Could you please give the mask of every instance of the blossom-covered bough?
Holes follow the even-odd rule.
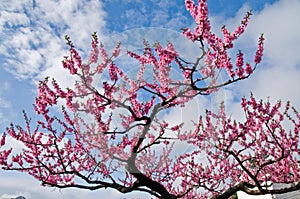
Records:
[[[238,50],[235,58],[229,58],[228,50],[233,48],[233,42],[245,31],[251,12],[247,14],[235,31],[231,32],[222,26],[223,39],[211,32],[206,0],[199,0],[197,5],[192,1],[186,0],[185,3],[197,25],[195,29],[184,29],[183,34],[192,41],[199,44],[199,56],[190,62],[182,58],[170,42],[164,47],[157,42],[152,49],[145,40],[143,53],[127,52],[128,56],[138,61],[139,67],[135,78],[129,78],[118,61],[122,45],[118,44],[110,55],[99,41],[95,32],[92,36],[91,52],[87,63],[83,63],[70,38],[66,36],[67,43],[70,48],[70,54],[62,62],[64,68],[77,78],[73,88],[64,89],[53,79],[47,78],[39,83],[37,97],[33,108],[40,117],[34,126],[24,111],[25,127],[12,124],[2,136],[0,145],[1,149],[0,162],[2,169],[25,172],[41,181],[42,185],[63,188],[73,187],[92,190],[111,188],[123,193],[135,191],[145,192],[155,197],[167,199],[176,198],[229,198],[239,191],[243,191],[253,195],[284,193],[300,189],[299,152],[298,135],[300,128],[300,114],[287,103],[283,108],[280,101],[272,106],[269,102],[257,101],[252,95],[249,99],[243,98],[241,104],[246,120],[237,122],[225,115],[224,106],[220,105],[220,112],[216,114],[208,110],[203,118],[201,115],[188,132],[184,123],[173,125],[158,115],[178,106],[184,106],[197,95],[208,95],[225,86],[247,78],[252,74],[262,59],[264,37],[260,36],[253,64],[244,63],[244,54]],[[6,147],[6,139],[7,135],[25,145],[20,153],[15,153]],[[187,144],[193,149],[175,155],[171,155],[177,141]],[[289,187],[280,189],[271,189],[272,183],[289,183]],[[181,73],[181,78],[172,79],[171,69]],[[206,152],[206,161],[199,161],[199,155]],[[227,79],[220,81],[220,73],[227,73]],[[151,69],[151,78],[145,78],[145,71]],[[107,76],[98,81],[100,75]]]

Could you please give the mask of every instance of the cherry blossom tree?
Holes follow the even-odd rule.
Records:
[[[214,113],[209,110],[190,126],[180,123],[173,125],[169,121],[162,119],[161,115],[177,107],[184,107],[190,101],[200,95],[208,95],[217,91],[222,87],[241,81],[251,76],[262,59],[264,39],[262,34],[258,40],[258,48],[254,56],[253,63],[245,63],[242,51],[236,50],[236,57],[230,57],[228,51],[234,47],[233,43],[244,32],[252,12],[248,12],[237,28],[231,33],[224,25],[222,28],[223,38],[219,37],[211,31],[206,0],[198,0],[197,4],[190,0],[185,0],[185,6],[198,25],[193,29],[185,28],[182,33],[191,41],[199,45],[199,56],[193,60],[184,60],[170,42],[165,47],[156,42],[153,47],[145,40],[142,53],[128,51],[127,55],[139,63],[139,69],[135,78],[128,77],[117,60],[120,56],[121,44],[117,44],[114,50],[109,54],[95,32],[92,36],[91,50],[88,61],[84,63],[70,38],[65,36],[70,53],[62,62],[63,67],[76,78],[73,88],[63,89],[56,80],[48,77],[38,84],[38,95],[35,100],[34,109],[39,118],[36,122],[32,122],[24,111],[25,127],[13,124],[8,128],[0,140],[0,164],[4,170],[14,170],[25,172],[39,180],[43,185],[64,188],[72,187],[93,190],[110,188],[125,193],[136,191],[147,193],[153,197],[166,199],[177,198],[230,198],[239,190],[253,195],[272,194],[280,194],[300,189],[299,145],[300,115],[288,102],[285,106],[279,101],[275,104],[257,100],[252,95],[248,98],[242,98],[241,107],[245,115],[245,120],[235,121],[225,113],[225,107],[221,103],[219,113]],[[7,135],[23,144],[22,152],[14,153],[12,148],[7,148]],[[172,156],[176,143],[187,145],[192,149]],[[273,183],[289,183],[290,187],[277,189],[270,188]],[[181,77],[176,79],[171,76],[171,69],[180,72]],[[199,155],[206,153],[205,161],[199,161]],[[151,78],[145,76],[145,70],[151,70]],[[227,79],[219,79],[221,73],[227,73]],[[108,76],[99,83],[96,76]]]

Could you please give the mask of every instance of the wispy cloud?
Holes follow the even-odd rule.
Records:
[[[6,92],[6,91],[10,89],[10,84],[7,82],[2,82],[2,86],[0,88],[0,128],[3,125],[8,123],[7,117],[5,116],[5,112],[6,112],[13,107],[12,106],[10,102],[4,95]]]
[[[14,74],[16,78],[23,79],[28,79],[38,77],[41,72],[53,67],[60,67],[62,57],[66,54],[65,49],[64,35],[68,34],[80,49],[87,49],[90,42],[90,35],[93,31],[97,31],[101,34],[105,27],[105,20],[104,22],[105,13],[102,9],[102,5],[98,0],[81,1],[77,0],[43,1],[35,1],[23,0],[16,3],[12,3],[8,1],[1,2],[0,7],[1,24],[0,25],[1,31],[0,35],[1,37],[0,41],[2,44],[0,49],[0,53],[6,57],[5,62],[3,65],[10,73]]]
[[[109,12],[108,15],[110,23],[109,23],[108,27],[112,32],[116,32],[129,30],[134,28],[147,27],[158,27],[171,29],[175,30],[179,30],[183,26],[189,25],[190,19],[184,5],[184,1],[152,0],[143,1],[139,0],[122,0],[121,3],[117,0],[110,0],[105,3],[105,10],[107,10],[114,8],[118,11],[116,12]]]
[[[11,108],[11,103],[3,98],[0,97],[0,108],[2,109],[6,109]]]

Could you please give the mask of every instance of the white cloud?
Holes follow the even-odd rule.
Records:
[[[259,12],[254,12],[250,19],[248,27],[237,43],[237,49],[243,50],[248,61],[252,62],[256,50],[258,38],[262,32],[265,36],[265,46],[264,55],[262,63],[258,65],[257,69],[249,79],[236,83],[231,86],[226,88],[228,97],[235,101],[228,101],[226,104],[228,108],[227,110],[241,116],[239,101],[244,96],[249,97],[251,91],[256,98],[266,100],[269,96],[271,102],[275,102],[280,99],[284,101],[290,100],[296,108],[300,109],[299,90],[298,85],[300,85],[300,58],[299,54],[300,50],[300,26],[297,21],[300,17],[300,1],[296,0],[281,0],[272,4],[268,4]],[[225,20],[219,17],[214,17],[212,21],[217,27],[221,27],[224,23],[230,30],[234,30],[249,8],[247,4],[239,10],[236,16]]]
[[[300,24],[297,22],[300,17],[300,1],[294,0],[281,0],[272,5],[267,6],[262,12],[258,13],[253,17],[253,21],[250,25],[248,35],[249,41],[253,41],[255,36],[261,32],[265,33],[266,40],[265,51],[265,57],[263,63],[260,64],[258,69],[250,81],[245,82],[241,85],[240,92],[246,94],[243,90],[247,91],[250,89],[253,91],[255,96],[265,98],[269,95],[273,101],[278,99],[287,100],[291,100],[292,104],[299,108],[300,108],[299,95],[299,90],[298,85],[300,85],[300,58],[299,54],[300,50]]]
[[[41,199],[39,198],[48,199],[58,198],[63,199],[71,199],[69,198],[78,199],[87,198],[94,199],[99,198],[99,195],[104,198],[120,198],[121,196],[120,194],[114,191],[109,189],[101,191],[95,191],[93,192],[89,190],[73,189],[72,188],[68,189],[57,189],[49,187],[42,187],[38,181],[32,178],[28,178],[27,174],[18,173],[14,172],[10,172],[8,173],[0,170],[0,175],[1,179],[0,184],[0,199],[7,199],[8,195],[9,197],[13,196],[14,197],[22,195],[27,199]]]
[[[27,14],[22,13],[18,13],[12,12],[2,11],[4,12],[1,12],[0,16],[2,20],[0,22],[0,29],[2,32],[4,24],[5,25],[10,26],[10,27],[22,24],[24,24],[28,25],[30,21],[29,22],[29,18],[25,15]]]
[[[6,108],[7,109],[11,107],[11,103],[10,102],[5,100],[6,99],[0,98],[0,107],[2,108]]]
[[[264,33],[266,38],[266,48],[265,52],[266,58],[270,59],[270,63],[275,67],[285,68],[286,69],[300,64],[300,59],[299,55],[300,47],[299,45],[300,41],[299,33],[300,35],[300,26],[298,22],[300,15],[299,11],[300,9],[300,2],[297,0],[282,0],[277,2],[272,5],[268,5],[263,11],[253,16],[253,22],[250,24],[248,33],[252,35],[252,41],[255,34]]]
[[[5,116],[4,112],[12,108],[12,106],[11,102],[4,97],[4,93],[10,89],[10,84],[7,82],[3,82],[2,85],[2,87],[0,87],[0,128],[3,124],[8,123],[8,121],[6,115]]]
[[[53,76],[45,71],[53,67],[57,68],[61,67],[61,59],[68,53],[64,50],[67,47],[64,40],[64,35],[68,34],[79,49],[89,49],[91,38],[90,34],[94,31],[98,31],[100,36],[105,26],[104,18],[106,13],[102,10],[102,5],[98,0],[80,1],[63,0],[57,1],[35,1],[23,0],[16,4],[9,1],[1,2],[0,16],[2,17],[1,24],[2,33],[0,33],[2,46],[0,49],[0,53],[6,57],[6,62],[3,66],[17,78],[22,79],[42,78],[44,75]],[[39,74],[43,71],[42,75]]]

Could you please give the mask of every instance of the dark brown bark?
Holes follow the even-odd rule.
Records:
[[[254,190],[255,186],[247,182],[242,182],[230,188],[223,193],[219,195],[213,197],[212,199],[227,199],[233,195],[238,191],[242,191],[250,195],[256,195],[275,194],[281,194],[288,193],[294,191],[300,190],[300,182],[298,182],[298,183],[285,188],[276,189],[270,190],[272,189],[262,189],[264,190],[255,189]]]

